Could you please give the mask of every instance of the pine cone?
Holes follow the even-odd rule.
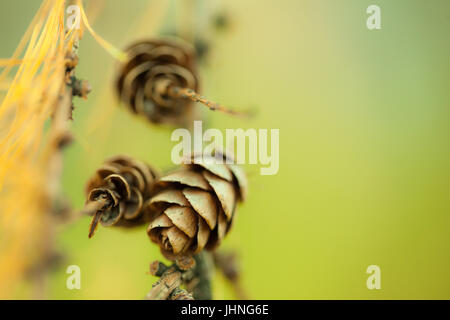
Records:
[[[90,226],[89,237],[92,237],[99,222],[104,226],[110,226],[114,225],[128,227],[138,225],[147,222],[151,220],[151,213],[142,207],[145,201],[150,198],[152,185],[156,179],[157,175],[151,167],[142,162],[138,161],[126,156],[116,156],[109,159],[97,170],[95,174],[88,182],[86,188],[87,199],[84,211],[89,214],[94,216]]]
[[[128,60],[121,68],[117,83],[117,88],[120,99],[135,113],[146,116],[148,120],[154,123],[166,123],[179,124],[187,121],[192,112],[193,104],[191,100],[180,97],[179,89],[190,89],[194,91],[198,91],[198,84],[195,60],[195,50],[188,44],[180,40],[170,39],[159,39],[136,42],[127,49]]]
[[[154,195],[148,202],[151,211],[155,213],[156,218],[152,221],[147,230],[150,239],[159,245],[162,253],[167,259],[174,260],[183,256],[195,254],[199,252],[204,248],[211,250],[218,246],[231,227],[234,218],[236,203],[245,199],[247,187],[246,176],[240,168],[232,164],[221,164],[213,163],[214,159],[210,158],[193,157],[191,164],[186,164],[179,170],[160,178],[155,184]]]

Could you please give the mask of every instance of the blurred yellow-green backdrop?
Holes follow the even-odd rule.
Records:
[[[246,165],[250,176],[250,193],[247,202],[238,208],[238,220],[223,244],[224,248],[240,252],[243,269],[243,283],[252,299],[371,299],[450,298],[450,60],[450,2],[446,0],[280,0],[228,0],[217,3],[229,16],[230,27],[214,34],[208,61],[201,71],[203,93],[227,105],[240,107],[257,106],[259,116],[249,121],[202,110],[208,126],[221,129],[230,128],[280,129],[280,170],[275,176],[261,176],[257,165]],[[86,32],[80,44],[77,76],[90,81],[93,89],[87,100],[76,99],[73,126],[75,141],[66,151],[63,184],[64,191],[76,209],[83,208],[85,182],[107,156],[125,153],[164,169],[172,168],[170,153],[175,143],[170,141],[171,129],[152,126],[119,107],[112,88],[117,62]],[[63,264],[50,275],[49,299],[142,299],[156,279],[146,274],[149,262],[161,257],[157,248],[148,239],[144,228],[129,231],[101,227],[93,239],[86,237],[90,218],[84,217],[74,223],[59,228],[56,246],[66,256]],[[172,1],[172,13],[166,13],[166,0],[106,0],[93,24],[95,30],[120,49],[139,38],[156,36],[162,28],[168,30],[174,25],[189,26],[182,18],[182,1]],[[0,58],[10,57],[41,1],[2,1],[0,8]],[[65,268],[72,263],[81,267],[81,290],[67,290]],[[381,7],[381,30],[368,31],[366,7],[375,3]],[[381,290],[368,290],[366,268],[374,264],[381,267]],[[221,276],[217,275],[214,282],[215,298],[234,298],[230,288]],[[14,295],[27,297],[28,286],[25,282]]]

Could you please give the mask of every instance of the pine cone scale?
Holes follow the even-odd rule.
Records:
[[[210,227],[208,225],[203,218],[199,218],[198,221],[198,226],[197,243],[197,247],[194,253],[197,253],[201,251],[206,245],[209,239],[209,238],[211,231]]]
[[[216,195],[219,200],[222,207],[228,220],[231,220],[232,218],[236,201],[235,187],[230,183],[225,180],[221,179],[207,171],[204,171],[203,174],[205,178],[208,182],[214,191]]]
[[[208,192],[201,190],[193,188],[185,188],[182,192],[185,197],[189,203],[193,208],[206,222],[212,231],[215,227],[217,222],[217,214],[218,216],[217,208],[217,204],[213,196]]]
[[[223,211],[221,211],[218,217],[218,231],[219,241],[221,241],[224,237],[226,233],[227,229],[227,219]]]
[[[176,227],[174,226],[171,227],[162,231],[163,237],[167,237],[162,241],[165,245],[166,250],[172,250],[175,255],[181,252],[186,247],[190,244],[191,240],[188,236]],[[168,245],[170,242],[170,246]]]
[[[191,238],[195,236],[197,232],[197,216],[195,213],[195,211],[188,207],[176,206],[171,206],[164,211],[164,214],[171,220],[173,224],[185,234]]]
[[[130,220],[136,218],[139,214],[143,206],[143,198],[142,194],[137,187],[133,187],[132,186],[130,199],[126,202],[126,208],[124,214],[125,219]]]
[[[166,227],[167,228],[173,226],[173,224],[171,220],[165,215],[161,215],[159,216],[151,222],[148,228],[148,231],[151,237],[155,236],[158,228],[162,228]]]
[[[205,190],[211,190],[210,186],[203,176],[199,173],[187,170],[181,170],[168,175],[163,177],[158,181],[167,182],[175,182],[192,187],[196,187]]]
[[[104,182],[116,191],[121,199],[127,200],[131,197],[131,192],[130,187],[127,181],[122,175],[116,174],[111,174],[104,179]]]
[[[159,203],[164,203],[177,204],[181,206],[189,206],[189,202],[188,201],[183,194],[182,191],[175,189],[169,189],[164,191],[163,191],[151,198],[149,203],[155,205]]]
[[[207,170],[221,178],[231,182],[233,181],[233,176],[232,172],[227,165],[223,164],[217,164],[211,161],[204,161],[200,158],[196,157],[197,158],[193,158],[193,164],[201,166]],[[191,166],[193,165],[189,165],[187,166]]]
[[[135,95],[139,89],[138,85],[140,76],[144,74],[150,68],[155,64],[148,62],[135,67],[128,72],[124,78],[122,82],[120,94],[120,99],[125,102],[128,103],[134,113],[138,113],[135,106]]]
[[[106,227],[111,226],[115,224],[121,219],[123,215],[124,207],[122,203],[120,203],[117,205],[106,209],[107,214],[101,214],[99,222],[104,226]]]
[[[248,183],[245,172],[244,173],[243,169],[238,166],[234,164],[230,164],[229,167],[233,174],[236,179],[239,186],[238,190],[239,192],[239,197],[241,201],[245,201],[247,196],[248,190]]]
[[[129,167],[128,168],[124,168],[122,171],[122,175],[126,178],[125,179],[135,185],[140,192],[144,192],[145,190],[145,182],[144,178],[140,172],[137,169]]]

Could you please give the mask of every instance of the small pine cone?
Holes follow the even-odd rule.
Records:
[[[191,117],[193,105],[191,100],[181,98],[174,90],[181,88],[198,91],[198,81],[195,60],[195,50],[188,44],[177,39],[157,39],[138,42],[130,46],[126,51],[128,58],[127,62],[122,65],[117,82],[117,90],[120,98],[132,112],[145,116],[150,122],[159,123],[183,124]]]
[[[153,169],[145,163],[138,161],[126,156],[116,156],[109,159],[97,170],[95,174],[88,182],[86,186],[87,199],[84,212],[94,216],[90,226],[89,237],[92,237],[99,222],[104,226],[110,226],[114,225],[119,226],[129,227],[142,224],[151,220],[151,213],[142,207],[145,201],[150,198],[152,185],[158,176]]]
[[[211,250],[217,247],[230,229],[234,218],[236,203],[245,199],[247,187],[247,181],[244,173],[237,165],[224,163],[220,164],[213,162],[214,158],[204,158],[200,157],[192,157],[192,162],[184,165],[178,170],[159,179],[154,186],[154,195],[148,202],[149,209],[155,213],[155,218],[148,227],[147,232],[151,240],[159,245],[162,253],[165,257],[171,260],[198,253],[204,248]]]

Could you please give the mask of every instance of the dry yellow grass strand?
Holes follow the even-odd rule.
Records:
[[[94,31],[90,24],[85,11],[82,5],[81,0],[77,0],[77,3],[80,7],[81,17],[85,27],[102,47],[116,59],[120,61],[126,61],[127,57],[126,53],[118,49],[104,39]]]
[[[78,32],[71,30],[66,34],[64,26],[65,0],[44,0],[11,58],[2,60],[3,71],[0,75],[0,83],[10,77],[14,66],[19,65],[0,105],[0,204],[2,211],[0,218],[0,249],[2,253],[0,263],[0,299],[14,296],[14,285],[23,279],[25,272],[42,258],[41,255],[49,239],[47,230],[52,206],[50,194],[54,192],[54,186],[48,186],[47,180],[52,171],[51,155],[58,146],[50,142],[51,135],[44,137],[44,124],[55,111],[65,91],[65,59],[67,52],[71,51]]]

